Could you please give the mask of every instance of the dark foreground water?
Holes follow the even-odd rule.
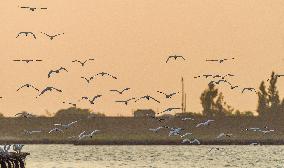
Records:
[[[238,167],[243,168],[247,167],[268,168],[284,168],[284,146],[202,146],[122,146],[85,146],[63,145],[26,145],[23,151],[31,153],[26,162],[27,168],[81,168],[128,167],[132,168],[143,167],[175,168],[192,167],[204,168],[213,167],[219,168],[224,167]],[[215,147],[219,148],[219,150],[215,149]],[[213,148],[211,152],[208,151]]]

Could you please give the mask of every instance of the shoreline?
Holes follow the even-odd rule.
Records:
[[[284,140],[230,140],[222,141],[206,140],[204,141],[200,140],[201,144],[197,144],[181,143],[181,141],[168,141],[164,140],[158,141],[102,141],[98,140],[98,141],[94,140],[88,141],[72,141],[52,140],[44,140],[46,141],[35,140],[31,141],[27,140],[0,140],[0,144],[22,144],[47,145],[54,144],[61,145],[59,144],[66,145],[111,145],[150,145],[148,146],[155,145],[251,145],[252,143],[256,143],[259,145],[284,145]]]

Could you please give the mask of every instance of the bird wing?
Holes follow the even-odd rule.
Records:
[[[169,60],[169,59],[173,57],[174,56],[169,56],[166,61],[166,64]]]
[[[52,74],[53,73],[57,71],[51,70],[50,70],[48,74],[48,78],[50,78]]]
[[[154,98],[150,96],[150,98],[159,103],[161,102],[159,101]]]
[[[27,84],[23,85],[19,88],[16,90],[18,91],[24,87],[26,87],[30,84]]]
[[[74,121],[70,123],[67,125],[70,126],[78,122],[79,121]]]
[[[178,56],[181,58],[184,60],[186,59],[182,56]]]
[[[65,70],[64,71],[68,72],[68,70],[66,68],[62,67],[61,68],[60,66],[59,71],[61,70]]]
[[[195,126],[198,127],[202,125],[204,125],[204,123],[200,123]]]

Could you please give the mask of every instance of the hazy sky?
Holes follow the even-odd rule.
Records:
[[[184,75],[186,92],[188,98],[187,105],[188,111],[201,112],[200,95],[210,80],[192,78],[203,73],[216,74],[222,74],[231,73],[237,76],[228,79],[231,83],[245,87],[258,87],[261,80],[267,80],[272,70],[284,75],[284,0],[240,0],[236,1],[228,0],[164,0],[160,1],[146,0],[64,0],[56,1],[44,0],[40,1],[32,0],[28,1],[8,0],[1,3],[0,10],[1,35],[0,42],[1,85],[0,94],[3,98],[0,102],[0,112],[7,116],[25,110],[35,114],[44,114],[46,110],[54,112],[61,108],[69,108],[62,101],[76,102],[82,96],[93,96],[97,94],[104,95],[92,106],[87,102],[78,103],[78,107],[91,109],[111,115],[130,115],[133,109],[142,108],[152,108],[160,111],[168,107],[180,107],[181,94],[168,100],[156,92],[158,90],[168,92],[180,91],[180,78]],[[227,103],[238,109],[255,111],[257,103],[257,95],[251,93],[241,94],[241,90],[231,90],[227,85],[223,84],[218,87],[223,92]],[[52,92],[35,99],[38,93],[31,89],[26,89],[16,92],[17,88],[26,83],[33,84],[42,90],[45,86],[53,86],[63,90],[62,94]],[[161,104],[150,101],[143,101],[124,106],[113,101],[146,95],[147,93],[160,100]],[[80,76],[89,77],[102,71],[108,72],[118,77],[118,80],[103,78],[96,79],[88,85]],[[47,75],[49,70],[61,67],[66,67],[70,72],[58,74],[48,80]],[[227,58],[235,57],[235,61],[222,64],[205,62],[206,59]],[[183,55],[187,61],[172,61],[166,64],[165,59],[172,54]],[[85,67],[70,62],[75,59],[82,59],[95,58],[94,62],[87,63]],[[31,31],[36,34],[37,39],[22,36],[16,39],[17,34],[22,31]],[[133,88],[122,96],[108,91],[110,89],[120,89],[126,87]],[[27,63],[12,62],[13,59],[43,59],[43,62]],[[50,34],[65,33],[51,41],[39,32],[45,32]],[[44,7],[49,9],[31,11],[19,8],[19,6]],[[279,78],[278,85],[282,97],[284,92],[284,79]]]

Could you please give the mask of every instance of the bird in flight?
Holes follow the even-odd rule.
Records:
[[[91,83],[89,82],[95,78],[93,76],[89,78],[84,77],[80,77],[85,80],[86,80],[87,83]]]
[[[89,104],[94,104],[94,101],[98,98],[102,96],[103,95],[98,95],[94,96],[91,100],[90,98],[85,96],[80,99],[83,100],[87,100],[91,103]]]
[[[27,118],[35,116],[27,112],[21,112],[14,115],[17,116]]]
[[[225,58],[223,59],[206,59],[207,62],[217,62],[222,63],[229,60],[230,59]],[[231,58],[231,60],[234,60],[236,58]]]
[[[30,131],[28,130],[24,130],[24,134],[29,135],[31,135],[35,133],[41,133],[43,131],[39,130],[34,130]]]
[[[51,39],[49,40],[53,40],[55,37],[62,35],[64,35],[64,33],[60,33],[62,34],[58,33],[60,34],[50,35],[48,34],[43,32],[39,32],[45,35]]]
[[[50,78],[53,73],[57,73],[55,74],[60,73],[60,71],[64,71],[68,72],[68,70],[66,68],[62,67],[58,68],[60,69],[54,70],[50,70],[48,74],[48,78]]]
[[[126,100],[122,100],[114,101],[120,103],[125,103],[123,104],[128,105],[128,102],[135,99],[136,98],[131,98]]]
[[[23,34],[27,37],[29,34],[32,35],[35,40],[36,38],[36,37],[34,33],[32,32],[21,32],[19,33],[18,33],[17,37],[15,38],[17,38],[22,34]]]
[[[125,88],[121,90],[121,91],[113,89],[109,91],[120,93],[118,94],[123,94],[123,92],[129,90],[131,88]]]
[[[182,56],[174,55],[172,55],[168,57],[166,61],[166,63],[170,60],[168,59],[175,58],[173,59],[177,60],[177,58],[182,58],[184,60],[186,59]]]
[[[254,91],[256,93],[258,92],[254,89],[256,88],[243,88],[242,92],[243,94],[246,90],[250,91]]]
[[[62,101],[64,102],[61,102],[64,104],[68,104],[73,106],[74,107],[78,106],[77,105],[77,104],[69,102]]]
[[[35,11],[37,9],[45,10],[48,9],[44,7],[40,8],[30,7],[25,6],[21,6],[20,8],[25,9],[29,9],[31,11]]]
[[[180,110],[182,108],[168,108],[163,111],[159,113],[158,114],[166,112],[170,112],[174,110]]]
[[[83,62],[79,60],[74,60],[71,62],[76,62],[80,63],[80,64],[82,67],[86,65],[85,64],[89,61],[94,61],[94,59],[88,59],[84,61]]]
[[[106,75],[112,77],[113,79],[117,79],[118,78],[108,73],[104,72],[101,72],[95,75],[96,76],[102,76],[102,77]]]
[[[49,134],[55,132],[60,132],[64,133],[65,132],[61,129],[57,128],[54,128],[52,129],[48,132]]]
[[[151,131],[155,133],[156,133],[160,130],[164,128],[167,128],[167,126],[159,126],[161,127],[154,128],[150,128],[149,131]]]
[[[180,119],[183,121],[190,120],[194,121],[194,119],[192,118],[187,117],[185,118]]]
[[[167,99],[168,98],[172,98],[172,96],[173,96],[179,93],[179,92],[174,93],[176,92],[173,93],[169,93],[169,94],[159,91],[157,91],[157,92],[165,95]]]
[[[135,100],[135,102],[140,101],[138,100],[145,99],[150,100],[151,99],[159,103],[161,102],[157,100],[156,99],[148,95],[144,96],[139,98],[140,99]]]
[[[18,91],[25,87],[28,88],[32,88],[36,90],[37,91],[39,91],[39,89],[38,89],[32,85],[30,84],[26,84],[24,85],[23,85],[19,88],[16,90]]]
[[[72,122],[71,123],[65,124],[60,123],[58,124],[54,124],[54,126],[60,126],[65,129],[67,129],[73,125],[74,124],[78,122],[78,120]]]
[[[215,138],[219,139],[223,137],[231,137],[232,135],[233,134],[225,133],[221,133]]]
[[[48,87],[50,86],[47,87],[41,91],[41,92],[36,98],[40,97],[42,95],[48,91],[53,91],[54,90],[58,92],[62,92],[62,90],[52,87]]]
[[[199,127],[203,125],[204,126],[211,125],[209,124],[215,120],[208,120],[206,121],[202,123],[202,122],[196,125],[196,127]]]
[[[220,79],[222,80],[214,81],[210,81],[209,85],[210,84],[215,84],[213,83],[217,84],[220,84],[222,82],[226,83],[228,81],[226,80]]]

